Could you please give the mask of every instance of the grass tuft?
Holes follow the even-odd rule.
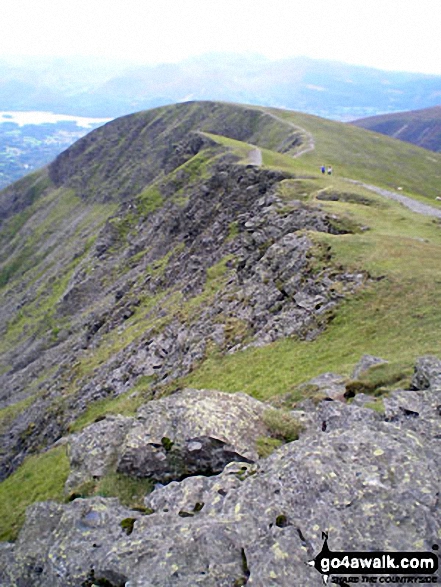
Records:
[[[14,473],[0,484],[0,518],[1,522],[0,539],[10,541],[15,539],[25,519],[25,509],[34,502],[49,500],[64,501],[64,486],[69,473],[69,464],[65,447],[61,446],[41,454],[28,457]]]

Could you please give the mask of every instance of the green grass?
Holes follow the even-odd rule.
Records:
[[[210,304],[217,292],[221,290],[227,279],[228,271],[227,263],[233,259],[233,255],[228,255],[212,266],[207,269],[207,276],[203,291],[199,294],[185,301],[183,300],[182,296],[176,298],[176,303],[173,312],[178,319],[188,324],[194,322],[200,315],[206,306]]]
[[[144,497],[153,490],[154,482],[147,478],[135,478],[119,473],[109,473],[100,479],[87,481],[73,490],[68,499],[71,500],[75,498],[85,498],[94,496],[113,497],[117,497],[123,505],[134,509],[145,510]]]
[[[382,415],[384,415],[385,411],[385,407],[382,399],[378,398],[377,397],[374,401],[365,403],[363,407],[371,409]]]
[[[439,206],[434,197],[440,194],[441,168],[441,155],[388,137],[368,132],[353,126],[305,114],[273,109],[268,109],[277,116],[304,129],[314,137],[315,149],[294,160],[290,167],[298,172],[308,172],[317,173],[322,164],[333,166],[334,172],[338,177],[348,177],[388,188],[402,187],[407,194],[425,201],[430,198],[432,205]]]
[[[373,277],[360,292],[347,298],[339,307],[333,320],[315,341],[307,342],[295,339],[286,339],[261,348],[253,348],[231,355],[223,356],[215,352],[196,370],[181,383],[190,387],[213,388],[229,391],[244,391],[263,400],[289,392],[308,379],[326,371],[335,371],[348,376],[362,355],[366,353],[380,356],[407,369],[411,368],[417,356],[425,354],[440,354],[439,332],[441,327],[441,309],[439,305],[439,291],[441,283],[441,229],[432,219],[416,215],[397,204],[369,195],[381,205],[367,205],[350,202],[321,202],[321,206],[333,213],[337,213],[371,228],[365,232],[337,236],[323,233],[310,233],[311,239],[330,247],[334,265],[345,267],[354,272],[365,271]]]
[[[375,396],[381,396],[388,390],[399,387],[408,389],[411,381],[412,369],[407,365],[400,363],[385,363],[383,364],[375,365],[361,374],[359,378],[351,380],[346,383],[346,392],[355,395],[358,393],[363,393]]]
[[[189,185],[192,183],[209,177],[209,173],[208,168],[212,162],[212,158],[217,154],[211,149],[204,149],[192,157],[190,159],[173,171],[172,178],[176,178],[178,175],[182,178],[178,181],[182,184]]]
[[[137,199],[138,209],[140,213],[146,216],[149,214],[162,207],[164,200],[159,190],[156,186],[150,186],[138,195]]]
[[[69,497],[64,494],[64,486],[69,474],[69,463],[65,447],[61,446],[41,454],[28,457],[14,473],[0,484],[0,540],[12,541],[16,539],[18,533],[25,520],[25,511],[28,506],[39,501],[54,500],[62,503],[74,497],[88,497],[96,495],[107,497],[117,497],[126,507],[144,509],[143,499],[153,488],[153,482],[148,479],[135,479],[122,474],[110,473],[101,479],[88,482],[77,488]]]
[[[28,336],[32,333],[43,335],[50,332],[52,336],[52,341],[54,343],[61,328],[68,323],[68,319],[55,318],[58,303],[66,289],[75,269],[80,262],[83,256],[87,254],[87,248],[81,257],[80,255],[64,268],[64,271],[52,280],[45,281],[36,291],[35,298],[22,309],[15,314],[8,323],[6,333],[0,345],[0,350],[10,347],[15,344],[24,336]]]
[[[248,155],[251,150],[256,148],[256,146],[251,144],[240,141],[224,136],[217,134],[205,132],[201,134],[203,134],[214,141],[223,146],[234,152],[239,158],[242,163],[248,163]]]
[[[38,501],[53,500],[64,501],[64,485],[70,472],[65,447],[59,447],[42,454],[28,457],[20,467],[9,477],[0,484],[0,540],[14,540],[24,520],[26,507]]]
[[[262,420],[268,429],[272,437],[287,443],[298,439],[300,431],[302,430],[301,424],[292,416],[289,413],[279,409],[268,409],[263,414]]]
[[[148,389],[150,384],[154,381],[154,377],[146,376],[142,376],[136,384],[129,391],[114,398],[105,399],[97,401],[89,405],[87,410],[72,423],[69,428],[69,432],[73,433],[79,431],[96,420],[108,414],[119,414],[127,416],[133,416],[139,407],[150,398],[144,394]]]
[[[17,191],[22,191],[27,194],[28,206],[22,212],[14,214],[2,225],[0,236],[0,247],[10,241],[19,231],[33,214],[38,205],[38,200],[52,184],[45,170],[41,170],[26,176],[18,181],[14,184]]]
[[[35,398],[31,396],[13,404],[6,407],[0,409],[0,431],[3,431],[16,417],[30,406],[35,400]]]
[[[280,447],[283,443],[280,439],[269,437],[264,436],[260,437],[256,440],[256,448],[259,458],[265,458],[271,455],[276,449]]]

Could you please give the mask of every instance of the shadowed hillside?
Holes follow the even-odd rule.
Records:
[[[400,112],[361,119],[351,122],[356,126],[387,135],[400,140],[405,141],[430,150],[437,152],[441,151],[441,106],[434,106],[436,107],[406,112]]]

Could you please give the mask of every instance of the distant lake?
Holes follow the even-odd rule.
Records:
[[[97,125],[104,124],[113,119],[109,118],[91,118],[60,114],[55,114],[50,112],[32,111],[0,111],[0,123],[14,123],[20,126],[31,125],[35,125],[48,123],[71,122],[75,122],[78,127],[87,128],[91,128]]]

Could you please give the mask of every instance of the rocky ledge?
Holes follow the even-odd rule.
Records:
[[[441,474],[440,420],[441,406],[441,361],[430,356],[418,360],[409,390],[396,390],[384,399],[384,413],[367,408],[372,398],[359,394],[350,403],[331,399],[339,382],[333,377],[322,377],[321,391],[326,398],[316,404],[307,400],[289,415],[304,427],[298,440],[284,444],[266,459],[258,459],[254,450],[257,437],[271,433],[265,414],[270,407],[240,394],[190,390],[143,406],[135,418],[114,417],[98,422],[69,440],[72,472],[68,485],[91,475],[102,475],[108,466],[122,467],[136,475],[153,474],[147,463],[158,460],[160,477],[182,479],[158,485],[146,498],[144,512],[128,509],[112,498],[76,499],[70,503],[40,502],[28,508],[26,521],[15,544],[3,543],[0,547],[0,585],[80,587],[96,585],[140,587],[210,587],[323,585],[322,576],[306,563],[321,551],[323,530],[328,533],[331,550],[388,551],[429,551],[441,541],[439,497]],[[191,453],[189,442],[200,455],[202,464],[214,455],[212,473],[221,468],[217,475],[200,475],[196,466],[185,472],[174,468]],[[330,395],[326,395],[326,381],[330,381]],[[225,458],[217,459],[220,446]],[[176,449],[175,459],[168,457]]]

